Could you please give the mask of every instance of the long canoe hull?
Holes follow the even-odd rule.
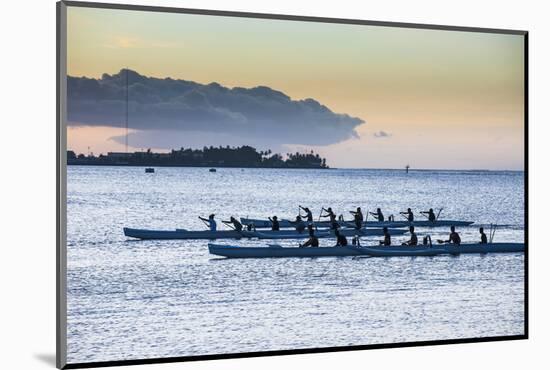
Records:
[[[432,248],[425,246],[420,247],[422,248],[398,248],[394,249],[388,248],[379,248],[357,247],[348,247],[363,254],[368,255],[374,257],[393,257],[416,256],[434,256],[444,254],[448,254],[445,249],[436,248]]]
[[[167,240],[174,239],[206,239],[210,240],[219,239],[237,239],[242,238],[242,235],[236,231],[232,230],[222,230],[214,232],[208,230],[204,231],[171,230],[152,230],[142,229],[124,228],[124,236],[145,240],[152,239],[163,239]]]
[[[417,227],[433,227],[468,226],[473,224],[474,222],[470,221],[450,220],[438,220],[434,222],[431,222],[427,220],[419,220],[414,222],[402,221],[385,221],[381,222],[377,221],[369,221],[363,222],[363,227],[370,228],[380,228],[385,227],[394,228],[414,226]],[[257,228],[271,228],[271,221],[258,219],[241,218],[241,223],[244,225],[251,225]],[[281,228],[292,228],[293,226],[290,220],[282,219],[279,222]],[[313,223],[318,227],[330,227],[330,221],[319,221]],[[339,224],[344,227],[355,227],[354,221],[339,221]]]
[[[493,243],[491,244],[463,244],[459,246],[449,245],[435,245],[431,248],[427,246],[405,247],[398,246],[388,247],[381,247],[375,248],[350,246],[346,247],[333,247],[301,248],[293,247],[285,248],[274,245],[267,247],[243,247],[227,245],[211,244],[208,245],[210,254],[231,258],[266,258],[289,257],[333,257],[356,256],[365,255],[375,257],[422,256],[451,255],[469,253],[513,253],[524,252],[524,243]]]
[[[307,230],[300,233],[293,230],[283,230],[279,231],[263,230],[264,231],[243,232],[246,237],[262,239],[303,239],[309,237]],[[348,228],[339,230],[341,234],[347,237],[360,236],[383,236],[383,229],[363,229],[357,230]],[[314,234],[319,238],[335,238],[334,231],[329,229],[318,229]],[[388,229],[390,235],[401,235],[409,231],[402,229]]]
[[[200,231],[191,231],[182,229],[170,230],[153,230],[124,228],[124,236],[140,239],[162,239],[166,240],[175,239],[190,240],[194,239],[199,240],[203,239],[207,240],[226,239],[254,238],[263,239],[308,239],[308,234],[307,230],[300,233],[294,230],[289,230],[273,231],[269,230],[257,231],[245,231],[239,232],[232,230],[208,231],[210,230]],[[347,237],[358,236],[383,236],[383,229],[363,229],[359,230],[351,229],[341,229],[340,233]],[[314,234],[319,238],[334,238],[334,231],[327,229],[319,229]],[[390,235],[399,235],[403,234],[407,231],[403,229],[389,229]]]

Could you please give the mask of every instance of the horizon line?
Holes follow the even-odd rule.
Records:
[[[525,169],[472,169],[474,168],[469,169],[465,169],[435,168],[413,168],[415,169],[409,167],[409,172],[414,171],[454,171],[459,172],[457,171],[480,172],[525,172]],[[395,168],[388,168],[358,167],[330,167],[330,169],[355,170],[398,170],[405,171],[405,167]]]

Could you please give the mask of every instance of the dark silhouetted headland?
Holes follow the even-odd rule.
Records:
[[[150,151],[129,153],[121,152],[110,152],[106,155],[101,154],[100,156],[77,154],[73,151],[67,151],[67,165],[94,165],[117,166],[163,166],[186,167],[235,167],[258,168],[328,168],[326,160],[313,152],[307,153],[287,153],[285,160],[281,154],[273,153],[269,150],[259,152],[254,148],[249,146],[233,147],[212,147],[205,147],[201,150],[183,148],[166,153],[157,153]]]

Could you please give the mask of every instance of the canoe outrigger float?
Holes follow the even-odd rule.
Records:
[[[255,231],[248,231],[244,230],[240,232],[233,230],[226,230],[212,231],[208,230],[198,231],[191,231],[183,229],[169,230],[150,230],[142,229],[124,228],[124,236],[142,239],[207,239],[211,240],[216,239],[234,239],[247,238],[270,239],[308,239],[308,233],[307,229],[300,233],[294,230],[289,230],[273,231],[269,230]],[[359,236],[383,236],[383,229],[363,229],[359,230],[353,229],[340,229],[340,234],[348,237]],[[319,238],[329,238],[334,237],[334,231],[327,229],[320,229],[315,231],[315,235]],[[404,229],[389,229],[390,234],[395,235],[401,235],[408,231]]]
[[[474,222],[470,221],[448,220],[437,220],[433,222],[426,220],[421,220],[410,222],[404,220],[402,221],[369,221],[363,222],[363,227],[373,228],[392,227],[396,228],[413,226],[418,227],[431,227],[468,226],[473,224]],[[241,218],[240,220],[243,225],[250,225],[258,229],[261,228],[271,228],[272,224],[271,221],[259,219]],[[290,220],[285,219],[279,220],[280,228],[291,228],[293,225]],[[318,221],[313,224],[318,227],[330,227],[330,221]],[[341,226],[348,227],[355,227],[354,221],[338,221]]]
[[[364,255],[374,257],[420,256],[453,255],[467,253],[511,253],[524,252],[524,243],[501,243],[479,244],[464,244],[458,245],[445,244],[429,246],[425,245],[415,246],[365,247],[352,246],[342,247],[320,247],[314,248],[282,247],[279,245],[270,245],[266,247],[244,247],[228,245],[222,245],[209,243],[208,246],[210,254],[231,258],[264,258],[287,257],[330,257],[359,256]]]

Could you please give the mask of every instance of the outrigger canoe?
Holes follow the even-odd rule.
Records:
[[[322,247],[314,248],[284,247],[277,245],[272,245],[265,247],[242,247],[238,246],[214,244],[210,243],[208,246],[210,254],[231,258],[263,258],[286,257],[332,257],[355,256],[365,255],[375,257],[420,256],[453,255],[467,253],[511,253],[524,252],[524,243],[501,243],[479,244],[462,244],[458,246],[445,244],[429,246],[423,245],[414,247],[404,246],[378,247],[359,247],[355,246],[339,247]]]
[[[128,237],[143,239],[206,239],[210,240],[217,239],[234,239],[247,238],[270,239],[308,239],[308,234],[307,229],[300,233],[294,230],[288,230],[274,231],[270,230],[254,231],[244,231],[238,232],[234,230],[226,230],[212,231],[208,230],[198,231],[192,231],[183,229],[169,230],[151,230],[143,229],[123,228],[124,235]],[[359,230],[351,229],[340,229],[341,234],[348,237],[359,236],[383,236],[383,229],[363,229]],[[320,229],[314,232],[318,238],[329,238],[334,237],[334,231],[327,229]],[[389,229],[390,235],[401,235],[408,231],[403,229]]]
[[[473,221],[447,220],[436,220],[434,223],[427,220],[421,220],[410,222],[404,220],[402,221],[369,221],[363,222],[363,227],[370,228],[394,227],[394,228],[414,226],[417,227],[433,227],[468,226],[473,224]],[[241,223],[244,225],[250,225],[256,228],[271,228],[272,224],[271,221],[259,219],[241,218]],[[291,228],[293,225],[290,220],[282,219],[279,222],[281,228]],[[315,226],[320,227],[330,227],[330,221],[317,221],[319,222],[314,222]],[[354,221],[339,221],[339,225],[346,227],[355,227]]]

